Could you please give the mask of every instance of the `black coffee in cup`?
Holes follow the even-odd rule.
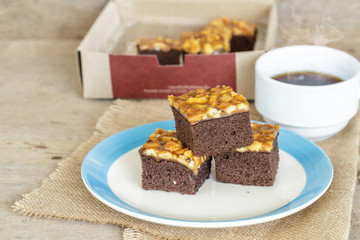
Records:
[[[332,75],[315,72],[288,72],[290,73],[285,73],[274,76],[272,78],[278,81],[286,83],[298,85],[315,86],[325,85],[337,83],[343,81],[343,80],[337,77]]]

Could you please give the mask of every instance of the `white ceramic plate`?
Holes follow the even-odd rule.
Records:
[[[98,199],[105,204],[125,214],[145,220],[157,223],[179,226],[212,228],[250,225],[278,219],[292,214],[310,205],[323,195],[331,183],[333,172],[331,162],[324,152],[315,144],[302,137],[284,129],[280,129],[279,139],[280,157],[279,167],[274,186],[270,187],[245,186],[215,182],[215,174],[213,170],[210,177],[195,195],[184,195],[159,191],[146,191],[141,188],[141,162],[137,151],[156,128],[174,129],[174,121],[170,120],[140,126],[116,134],[106,139],[94,147],[86,156],[82,165],[82,178],[89,191]]]

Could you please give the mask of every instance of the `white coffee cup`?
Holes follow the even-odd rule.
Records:
[[[360,78],[360,64],[358,60],[347,53],[331,48],[320,46],[300,45],[298,46],[290,46],[272,50],[262,55],[257,61],[255,67],[255,106],[266,122],[276,123],[283,127],[295,132],[314,141],[326,139],[332,136],[343,129],[349,121],[358,111]],[[291,84],[278,81],[271,78],[277,75],[292,72],[316,72],[335,76],[343,80],[337,83],[318,86],[308,86]]]

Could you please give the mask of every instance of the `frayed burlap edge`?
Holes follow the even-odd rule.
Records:
[[[94,135],[87,141],[79,146],[77,150],[68,158],[60,162],[58,168],[42,184],[39,188],[24,196],[22,200],[16,202],[12,209],[22,214],[29,216],[90,221],[97,223],[109,223],[132,228],[126,228],[124,232],[124,239],[152,239],[156,236],[158,238],[181,239],[317,239],[347,239],[349,234],[352,202],[355,186],[359,139],[359,116],[357,115],[341,133],[331,139],[318,143],[327,153],[332,160],[334,168],[334,180],[328,192],[316,202],[309,207],[291,216],[271,222],[251,226],[232,228],[210,229],[185,228],[168,226],[144,221],[122,214],[106,206],[93,197],[87,190],[82,182],[80,170],[82,161],[88,151],[105,138],[125,129],[143,124],[173,118],[166,100],[116,100],[98,121]],[[252,119],[261,120],[261,118],[252,105],[251,110]]]

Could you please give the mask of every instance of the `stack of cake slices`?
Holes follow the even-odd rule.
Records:
[[[211,160],[214,159],[216,180],[220,182],[245,185],[270,186],[274,184],[279,160],[279,153],[277,139],[279,131],[279,125],[263,124],[250,122],[249,105],[245,97],[234,92],[232,88],[227,86],[216,87],[216,88],[195,90],[176,97],[172,95],[168,97],[169,103],[174,115],[176,131],[156,129],[139,151],[142,163],[142,187],[147,190],[159,190],[177,192],[184,194],[195,194],[209,176],[211,171]]]

